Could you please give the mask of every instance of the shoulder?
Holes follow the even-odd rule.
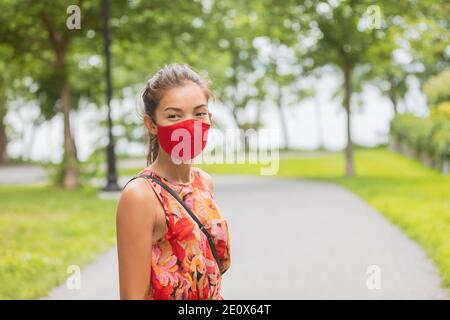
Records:
[[[121,199],[139,201],[144,201],[148,202],[149,197],[156,198],[156,196],[153,191],[148,180],[144,178],[136,178],[128,183],[122,191],[121,195]]]
[[[138,178],[129,182],[123,190],[120,197],[117,212],[117,219],[121,220],[124,216],[128,219],[134,218],[140,220],[153,220],[156,206],[158,200],[155,193],[150,186],[150,182],[143,178]]]
[[[199,174],[199,175],[205,183],[209,189],[213,192],[214,192],[214,186],[212,178],[208,173],[201,169],[197,167],[194,168],[196,169]]]

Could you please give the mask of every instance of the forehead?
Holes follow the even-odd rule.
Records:
[[[205,94],[203,90],[200,86],[192,82],[188,82],[182,86],[173,88],[165,92],[160,102],[160,106],[165,107],[173,106],[180,107],[186,107],[195,106],[203,104],[207,104],[207,99]]]

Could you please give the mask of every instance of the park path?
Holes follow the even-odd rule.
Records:
[[[230,224],[232,268],[224,275],[222,293],[225,299],[447,299],[447,294],[440,286],[440,280],[435,268],[422,249],[385,220],[382,216],[353,194],[336,185],[320,182],[297,180],[285,180],[267,177],[233,176],[214,176],[218,204]],[[46,299],[118,299],[117,255],[115,246],[82,271],[82,290],[69,290],[64,286],[55,289]],[[380,272],[381,289],[367,289],[368,266],[376,265]]]
[[[9,165],[0,165],[0,185],[28,184],[45,184],[47,180],[47,174],[45,170],[41,166],[32,164],[13,164]]]

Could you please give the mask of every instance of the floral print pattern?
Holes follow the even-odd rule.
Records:
[[[215,201],[215,197],[203,179],[199,168],[191,167],[191,179],[189,183],[171,183],[149,169],[144,169],[140,173],[154,176],[160,179],[175,191],[191,209],[212,236],[219,257],[221,261],[222,270],[220,270],[213,255],[207,239],[196,223],[177,200],[158,184],[149,179],[150,184],[158,197],[164,209],[168,230],[165,237],[153,242],[152,246],[151,281],[148,294],[146,298],[150,300],[205,300],[209,299],[218,300],[224,300],[220,293],[222,277],[221,271],[225,272],[230,266],[230,242],[227,222],[222,215]]]

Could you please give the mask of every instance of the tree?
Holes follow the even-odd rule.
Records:
[[[62,183],[64,187],[73,188],[80,186],[80,172],[76,147],[72,132],[70,114],[72,109],[78,105],[79,94],[75,93],[71,82],[72,73],[78,70],[78,62],[74,52],[87,44],[89,40],[85,33],[80,30],[69,30],[66,25],[67,13],[67,4],[50,1],[31,2],[23,0],[21,1],[4,1],[0,15],[0,20],[5,32],[2,36],[2,42],[9,43],[15,50],[18,56],[32,56],[28,63],[41,65],[45,63],[47,67],[30,74],[33,79],[38,85],[37,97],[41,104],[43,113],[48,119],[61,112],[63,116],[63,130],[64,144],[62,175]],[[83,15],[94,17],[94,19],[84,19],[84,27],[91,28],[89,21],[97,26],[98,8],[95,1],[77,2],[82,9]],[[15,15],[14,12],[26,12],[27,14]],[[12,15],[16,19],[11,19]]]
[[[2,1],[0,41],[14,48],[15,59],[27,56],[27,66],[37,65],[41,68],[30,70],[28,74],[38,86],[35,95],[45,119],[50,119],[60,112],[63,116],[64,128],[64,146],[61,181],[65,187],[78,187],[80,183],[80,169],[77,156],[77,150],[72,131],[70,114],[72,110],[79,108],[81,100],[92,103],[98,106],[102,105],[105,90],[102,68],[102,44],[101,7],[99,1],[87,0],[75,2],[81,8],[81,29],[69,30],[66,25],[68,7],[65,3],[49,1],[6,1]],[[201,13],[202,4],[198,3],[193,4],[183,1],[114,2],[111,7],[112,11],[113,61],[115,80],[116,97],[121,97],[121,89],[137,83],[142,84],[145,78],[163,62],[171,62],[170,59],[183,57],[188,47],[194,48],[193,23],[194,17]],[[16,12],[27,12],[22,15],[15,15]]]
[[[372,62],[370,71],[366,76],[366,81],[370,81],[378,87],[381,93],[389,99],[393,108],[394,114],[398,114],[399,110],[399,103],[405,96],[408,90],[407,80],[409,75],[415,74],[412,70],[408,70],[408,66],[404,63],[399,62],[395,55],[396,50],[401,50],[397,44],[401,34],[399,30],[391,26],[386,32],[386,36],[390,40],[377,43],[373,48],[370,59]]]
[[[448,50],[450,43],[450,27],[448,19],[450,12],[450,4],[424,0],[425,1],[408,1],[408,11],[401,5],[390,5],[390,1],[381,1],[382,10],[388,27],[385,31],[385,41],[378,42],[371,52],[372,69],[368,77],[373,80],[383,94],[387,96],[393,105],[394,113],[398,113],[398,102],[404,98],[408,90],[407,80],[410,76],[418,78],[422,84],[430,76],[450,66],[450,55]]]
[[[360,1],[349,0],[337,2],[315,2],[316,6],[310,5],[306,7],[308,15],[304,21],[310,28],[310,37],[317,40],[310,48],[308,54],[314,61],[314,67],[329,65],[335,66],[342,73],[344,95],[343,100],[343,106],[346,113],[346,134],[347,144],[345,150],[346,165],[345,174],[352,177],[355,173],[353,158],[352,125],[351,109],[352,103],[352,94],[354,93],[353,80],[355,70],[360,66],[370,63],[370,51],[378,42],[383,40],[385,25],[381,24],[374,28],[369,24],[367,15],[368,3]]]
[[[5,62],[12,57],[12,52],[11,48],[4,46],[0,46],[0,73],[3,75],[0,79],[0,163],[6,162],[8,158],[7,151],[7,145],[8,143],[6,131],[6,125],[5,120],[7,112],[7,106],[8,96],[7,87],[6,83],[12,81],[9,70]]]
[[[261,114],[266,101],[270,99],[274,101],[280,113],[281,127],[283,131],[284,140],[287,142],[286,123],[281,104],[284,92],[276,96],[271,94],[275,90],[282,90],[288,83],[292,83],[294,79],[291,75],[290,81],[285,81],[288,76],[281,76],[277,74],[277,50],[282,46],[287,47],[287,43],[294,33],[298,31],[295,27],[282,24],[285,19],[293,19],[297,11],[292,11],[295,1],[280,2],[272,0],[246,2],[226,1],[215,2],[206,17],[206,23],[212,27],[208,35],[207,46],[213,54],[213,62],[209,67],[218,83],[220,99],[228,107],[237,127],[243,130],[252,129],[256,130],[261,127]],[[260,53],[269,47],[273,47],[273,57],[269,59],[263,59]],[[256,116],[253,118],[249,116],[250,107],[256,107]],[[248,150],[248,139],[244,133],[244,149]]]
[[[9,132],[13,137],[8,137],[7,130],[6,116],[12,107],[16,108],[26,108],[28,102],[33,103],[37,102],[33,93],[36,89],[36,84],[29,75],[45,67],[44,65],[36,62],[32,64],[29,63],[30,59],[34,59],[29,55],[18,55],[12,46],[6,43],[0,43],[0,133],[0,163],[10,160],[7,151],[7,146],[10,138],[14,138],[14,135]],[[42,113],[39,113],[29,127],[32,128],[43,121]],[[11,103],[17,100],[21,100],[23,106]]]
[[[413,64],[418,65],[415,74],[419,79],[422,84],[431,76],[435,75],[445,69],[450,67],[450,23],[449,19],[450,11],[450,2],[446,1],[423,0],[415,2],[413,7],[405,16],[406,23],[404,30],[404,37],[408,42],[413,60]]]
[[[228,108],[237,127],[243,131],[250,129],[257,129],[260,125],[246,117],[246,112],[249,105],[255,103],[260,107],[258,100],[261,95],[261,88],[260,81],[262,76],[257,74],[255,61],[257,51],[254,46],[253,41],[261,31],[260,26],[262,22],[258,18],[257,13],[261,6],[255,1],[242,2],[228,1],[215,1],[205,16],[205,24],[210,27],[203,43],[210,51],[209,55],[210,59],[207,67],[216,81],[216,87],[220,101]],[[241,131],[245,152],[249,149],[248,136]]]
[[[442,103],[446,102],[450,102],[450,85],[449,87],[450,79],[450,68],[443,71],[436,75],[429,78],[424,84],[424,91],[427,97],[430,107],[435,108]]]

